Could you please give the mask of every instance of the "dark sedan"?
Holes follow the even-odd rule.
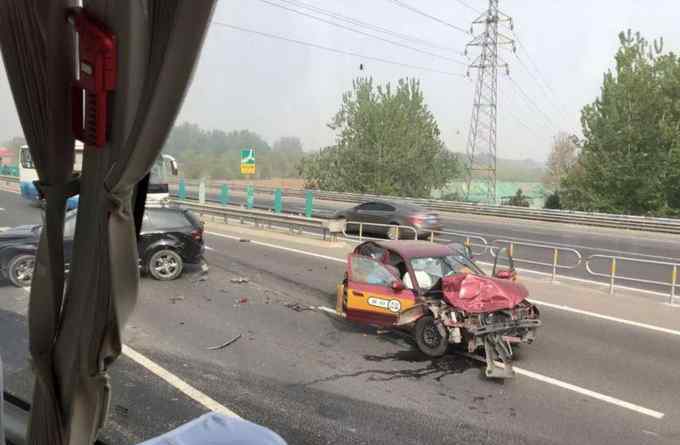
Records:
[[[358,233],[360,224],[351,224],[351,222],[364,223],[360,226],[362,234],[385,236],[391,239],[414,237],[414,231],[418,238],[427,237],[433,231],[438,231],[442,229],[441,222],[438,214],[412,204],[383,201],[373,201],[360,204],[356,206],[336,213],[335,218],[348,220],[347,231],[351,233]],[[401,228],[398,226],[405,226],[414,230]]]
[[[204,250],[203,233],[203,224],[191,211],[175,208],[146,208],[138,248],[142,270],[158,280],[172,280],[180,276],[186,264],[201,264]],[[13,228],[0,232],[0,269],[2,276],[10,281],[14,286],[22,287],[30,285],[33,273],[34,261],[41,230],[41,225],[26,225]],[[65,219],[64,238],[65,265],[68,270],[70,261],[77,214],[75,210],[68,213]]]

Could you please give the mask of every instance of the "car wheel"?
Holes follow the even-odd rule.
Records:
[[[445,354],[448,347],[448,336],[442,337],[434,322],[434,319],[430,314],[419,319],[416,323],[414,330],[415,340],[419,350],[429,357],[440,357]]]
[[[148,272],[157,280],[166,281],[173,280],[179,277],[183,270],[183,261],[178,253],[170,249],[162,249],[153,253],[149,259],[147,267]]]
[[[35,262],[35,256],[28,254],[19,254],[10,260],[8,264],[8,278],[13,285],[17,287],[23,287],[30,286],[32,279]]]

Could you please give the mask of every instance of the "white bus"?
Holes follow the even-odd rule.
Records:
[[[150,179],[147,196],[147,202],[151,204],[158,204],[169,197],[169,189],[168,182],[171,177],[176,177],[178,173],[178,168],[176,160],[171,156],[162,154],[156,161],[151,170]],[[24,145],[20,149],[19,175],[21,195],[26,199],[32,201],[39,201],[39,196],[33,181],[38,180],[38,175],[32,160],[28,146]],[[83,144],[76,141],[75,152],[74,172],[80,172],[82,168],[83,152]],[[70,210],[76,208],[78,203],[78,196],[74,196],[67,201],[67,208]]]

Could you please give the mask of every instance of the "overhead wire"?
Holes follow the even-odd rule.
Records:
[[[392,65],[428,72],[455,77],[465,78],[466,76],[462,73],[457,73],[430,68],[391,60],[350,51],[344,50],[295,39],[247,28],[242,27],[231,24],[213,20],[212,24],[239,31],[288,42],[303,46],[314,48],[338,54],[345,55]]]
[[[465,34],[470,34],[469,31],[459,26],[455,25],[440,18],[432,15],[416,8],[400,0],[387,0],[402,8],[428,18],[432,20],[456,30]]]
[[[378,36],[347,26],[303,12],[269,0],[259,0],[260,2],[279,8],[331,25],[337,27],[387,43],[396,46],[444,60],[464,66],[468,66],[466,62],[418,48],[398,42]]]
[[[368,29],[419,45],[429,47],[433,49],[447,51],[460,55],[465,55],[462,51],[433,42],[413,35],[395,31],[388,28],[370,23],[323,8],[297,0],[277,0],[281,2],[338,20]]]
[[[478,14],[481,14],[482,12],[483,11],[473,7],[463,0],[456,0],[457,2],[466,8]]]
[[[526,101],[546,119],[546,121],[556,129],[559,129],[551,117],[540,107],[538,105],[534,99],[529,95],[526,92],[519,83],[515,81],[513,77],[508,76],[508,78],[512,84]]]

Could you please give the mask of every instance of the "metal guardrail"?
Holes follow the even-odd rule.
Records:
[[[343,235],[347,238],[354,239],[355,237],[347,233],[348,227],[353,227],[358,226],[358,235],[356,238],[360,241],[367,239],[377,239],[375,238],[365,236],[366,230],[364,230],[365,226],[369,228],[368,233],[375,233],[369,229],[374,228],[387,228],[388,237],[395,239],[417,239],[417,232],[413,227],[400,225],[395,225],[375,223],[369,223],[354,221],[345,221],[345,228],[343,231]],[[403,237],[404,233],[408,233],[409,235]]]
[[[498,239],[493,241],[490,250],[492,256],[496,256],[496,249],[502,248],[498,245],[509,248],[509,253],[513,258],[514,262],[528,264],[543,266],[551,268],[551,279],[554,283],[558,275],[559,269],[568,270],[574,269],[582,263],[582,256],[580,252],[575,249],[535,243],[520,242],[511,240]],[[542,249],[552,253],[552,259],[551,263],[532,260],[516,256],[517,247],[523,247],[535,249]],[[562,252],[567,252],[574,256],[577,261],[573,264],[561,264],[560,260]]]
[[[195,212],[202,215],[205,214],[224,218],[226,223],[230,218],[238,220],[242,223],[246,221],[251,221],[258,227],[263,225],[271,227],[273,224],[277,224],[287,226],[292,232],[304,228],[320,230],[325,240],[329,234],[331,240],[336,239],[338,234],[344,232],[344,222],[336,220],[332,220],[316,218],[309,218],[302,216],[286,214],[282,214],[259,210],[248,209],[235,206],[227,206],[208,204],[201,204],[195,201],[180,200],[172,199],[169,204],[182,206]]]
[[[450,239],[451,237],[463,239],[462,244],[470,249],[470,251],[474,256],[483,255],[487,251],[489,244],[484,237],[462,233],[446,231],[432,231],[427,239],[431,242],[441,242],[445,243],[456,242]],[[475,250],[475,248],[481,248],[481,250]],[[474,240],[478,241],[479,243],[472,241]]]
[[[0,182],[4,182],[8,184],[11,183],[19,183],[19,177],[16,176],[0,175]]]
[[[429,209],[447,212],[475,214],[509,218],[564,223],[665,233],[680,234],[680,219],[621,215],[561,210],[535,209],[520,207],[470,203],[432,199],[410,198],[341,192],[336,192],[317,190],[311,190],[317,199],[355,203],[372,200],[395,200],[420,205]],[[281,188],[285,196],[294,197],[304,197],[306,190],[287,188]],[[272,187],[256,187],[256,193],[272,193],[278,188]],[[246,185],[224,182],[233,190],[245,190]],[[222,182],[209,185],[211,189],[221,186]],[[197,185],[199,181],[187,181],[187,185]]]
[[[675,300],[676,292],[678,285],[678,269],[680,269],[680,263],[676,263],[641,259],[617,256],[596,254],[590,256],[586,259],[585,266],[588,273],[592,276],[603,277],[608,279],[610,283],[609,291],[611,295],[615,293],[616,279],[632,282],[670,287],[669,303],[673,304]],[[649,264],[668,267],[670,272],[670,281],[661,281],[622,276],[617,274],[617,267],[622,262],[627,262],[641,264]],[[609,260],[609,273],[596,272],[591,269],[591,260],[602,259]]]
[[[412,227],[315,218],[308,218],[303,216],[248,209],[236,206],[226,206],[211,204],[201,204],[195,201],[170,200],[171,203],[181,205],[198,213],[223,217],[227,222],[229,218],[241,221],[252,221],[256,226],[277,224],[289,227],[293,231],[302,228],[312,228],[322,231],[325,240],[329,233],[334,240],[339,233],[350,239],[374,239],[365,235],[364,227],[371,226],[390,228],[398,228],[399,232],[406,231],[411,239],[418,233]],[[515,262],[550,268],[553,282],[558,278],[560,270],[572,270],[584,263],[582,254],[577,249],[543,244],[522,242],[506,239],[499,239],[489,242],[483,237],[462,233],[440,231],[430,233],[429,242],[449,242],[451,237],[461,238],[466,246],[481,248],[481,251],[472,252],[476,255],[484,254],[488,250],[495,258],[499,249],[507,248]],[[664,286],[670,288],[669,303],[674,304],[679,286],[678,277],[679,263],[640,259],[608,255],[595,254],[588,257],[585,261],[585,269],[590,276],[605,278],[610,282],[609,291],[614,294],[617,280],[650,285]],[[670,269],[670,281],[662,281],[638,278],[617,274],[617,265],[622,262],[663,266]],[[518,248],[543,249],[553,258],[551,262],[534,260],[518,255]],[[609,273],[595,272],[591,266],[592,262],[598,259],[609,260],[610,268]],[[359,227],[359,235],[355,237],[347,234],[346,225],[354,225]],[[562,262],[567,255],[573,258],[571,262]]]

